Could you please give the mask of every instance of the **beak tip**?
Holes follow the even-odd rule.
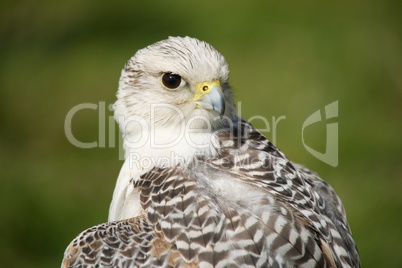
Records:
[[[223,102],[221,103],[223,104],[222,107],[217,107],[215,108],[214,106],[213,110],[215,110],[219,115],[221,119],[223,118],[225,111],[225,103]]]

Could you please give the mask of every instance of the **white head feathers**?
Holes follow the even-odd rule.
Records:
[[[214,129],[225,124],[225,120],[235,118],[236,115],[231,93],[228,84],[228,66],[223,56],[209,44],[194,38],[186,37],[169,37],[168,39],[158,42],[138,51],[127,63],[122,71],[117,95],[118,99],[115,105],[115,116],[124,135],[130,135],[142,130],[137,127],[127,125],[127,118],[132,117],[138,117],[148,123],[154,118],[158,118],[158,122],[154,122],[159,126],[172,127],[195,116],[205,116]],[[219,81],[222,87],[226,106],[225,119],[217,119],[217,114],[209,110],[197,109],[197,105],[193,102],[197,84],[205,81]],[[167,90],[161,83],[161,76],[166,73],[178,74],[184,82],[181,90]],[[158,109],[154,109],[157,105]]]

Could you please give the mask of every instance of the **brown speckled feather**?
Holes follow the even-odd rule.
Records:
[[[75,239],[66,251],[63,267],[90,267],[94,265],[118,267],[133,267],[147,265],[154,267],[174,266],[179,267],[226,267],[230,266],[267,267],[359,267],[359,261],[356,249],[339,199],[331,188],[313,173],[291,163],[267,140],[247,123],[243,122],[241,126],[243,135],[235,136],[228,131],[220,131],[217,136],[218,145],[218,157],[210,160],[199,159],[187,169],[179,166],[171,168],[156,168],[143,175],[135,185],[140,191],[141,205],[144,211],[143,216],[124,221],[104,224],[88,229]],[[227,176],[248,188],[255,191],[259,201],[251,206],[249,200],[244,200],[240,197],[235,200],[213,188],[213,181],[218,176]],[[224,157],[226,166],[221,166]]]

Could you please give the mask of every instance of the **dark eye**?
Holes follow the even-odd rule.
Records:
[[[162,82],[164,86],[170,89],[174,89],[178,88],[181,84],[182,80],[181,76],[175,74],[169,73],[164,73],[162,77]]]

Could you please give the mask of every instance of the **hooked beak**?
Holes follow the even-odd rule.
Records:
[[[219,81],[217,80],[214,81],[198,83],[196,85],[196,93],[194,94],[194,98],[197,108],[201,108],[209,110],[213,110],[217,112],[222,119],[225,111],[225,101],[223,91]]]

